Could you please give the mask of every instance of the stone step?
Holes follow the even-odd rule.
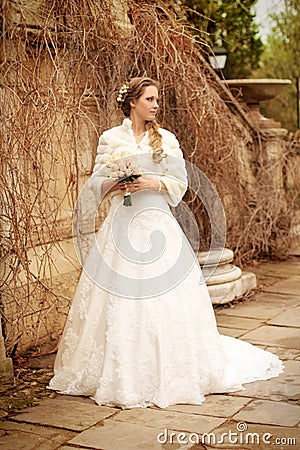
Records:
[[[212,304],[225,304],[233,300],[237,297],[241,296],[248,291],[256,287],[257,286],[256,277],[254,273],[250,272],[242,272],[241,276],[237,280],[222,284],[208,285],[208,290],[211,298]]]
[[[199,252],[198,255],[198,260],[201,267],[203,266],[212,267],[218,265],[228,264],[229,263],[233,260],[234,254],[232,250],[227,248],[223,248],[225,249],[206,251],[208,252]]]
[[[232,282],[239,279],[241,276],[242,272],[240,268],[231,264],[231,265],[226,266],[226,270],[223,270],[223,267],[217,267],[215,271],[214,271],[212,275],[209,274],[213,272],[211,272],[207,269],[204,269],[203,272],[204,277],[209,276],[206,280],[206,284],[209,285],[213,285],[217,284],[218,285],[220,284]]]

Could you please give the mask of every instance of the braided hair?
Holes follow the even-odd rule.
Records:
[[[139,98],[143,93],[146,87],[150,86],[154,86],[159,90],[159,85],[157,81],[147,77],[137,77],[130,80],[130,82],[124,84],[121,88],[118,95],[117,100],[118,106],[122,110],[125,117],[130,117],[131,107],[130,102]],[[154,118],[154,120],[146,122],[146,129],[149,133],[150,142],[153,152],[152,156],[154,161],[158,163],[162,160],[163,156],[162,141],[162,136],[159,130],[159,126],[158,122]]]

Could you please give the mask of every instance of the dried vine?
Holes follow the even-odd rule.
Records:
[[[159,119],[163,126],[175,132],[181,143],[185,158],[203,170],[214,184],[222,200],[227,199],[228,246],[234,249],[237,261],[242,264],[264,253],[269,254],[276,252],[279,235],[287,247],[289,232],[289,218],[294,205],[289,201],[279,209],[276,196],[271,197],[268,186],[267,165],[255,157],[255,135],[241,125],[240,119],[230,110],[220,95],[220,87],[203,58],[200,47],[189,33],[185,24],[161,1],[120,1],[117,8],[112,1],[75,0],[30,2],[7,0],[2,7],[1,66],[1,94],[2,108],[1,141],[2,164],[1,179],[1,258],[3,270],[1,307],[8,348],[14,354],[21,339],[28,333],[27,341],[36,345],[42,337],[49,337],[55,328],[46,318],[52,314],[59,330],[69,302],[68,293],[56,290],[54,280],[60,270],[55,261],[61,253],[61,241],[71,237],[72,212],[78,193],[88,178],[93,164],[99,133],[122,120],[114,104],[115,94],[125,79],[146,73],[162,82],[162,95]],[[249,188],[241,177],[241,164],[236,148],[249,141],[254,160],[256,185]],[[210,230],[208,218],[201,203],[191,191],[186,197],[200,227],[202,250],[209,246]]]

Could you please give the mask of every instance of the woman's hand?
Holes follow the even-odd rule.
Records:
[[[103,182],[102,187],[102,194],[106,195],[108,193],[113,191],[120,190],[120,183],[118,183],[114,180],[113,179],[111,180],[107,180]]]
[[[162,182],[155,179],[151,179],[142,176],[138,178],[133,182],[118,182],[118,183],[114,180],[107,180],[103,182],[102,187],[102,192],[105,196],[109,192],[117,191],[118,190],[123,193],[127,192],[132,193],[136,192],[140,190],[152,190],[157,191],[162,190],[166,190],[165,186]]]
[[[124,192],[133,193],[142,190],[151,190],[158,191],[162,189],[164,189],[164,187],[163,183],[155,179],[151,179],[142,176],[138,178],[133,182],[122,182],[118,184],[121,191]]]

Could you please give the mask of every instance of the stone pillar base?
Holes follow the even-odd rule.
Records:
[[[241,269],[231,263],[234,254],[232,250],[225,248],[221,256],[219,252],[199,252],[198,257],[199,263],[202,269],[203,275],[205,278],[209,293],[213,304],[225,304],[244,294],[257,286],[256,275],[251,272],[242,272]]]
[[[4,339],[2,333],[2,329],[0,325],[0,381],[8,381],[14,377],[12,360],[6,356],[6,353]]]
[[[248,291],[256,287],[256,277],[254,273],[248,272],[242,272],[241,277],[237,280],[230,282],[218,285],[209,285],[208,290],[213,304],[225,304],[233,300],[238,297],[240,297]]]
[[[12,361],[11,358],[6,357],[6,358],[0,360],[0,382],[12,380],[14,378],[13,367]]]

